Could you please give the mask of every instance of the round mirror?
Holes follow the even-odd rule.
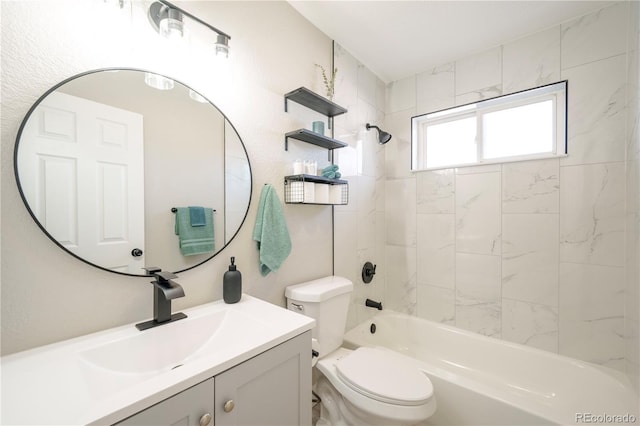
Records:
[[[23,121],[17,137],[14,159],[16,178],[22,199],[37,224],[56,244],[79,259],[102,269],[128,275],[148,275],[143,268],[154,266],[173,272],[181,272],[206,262],[222,250],[237,234],[247,215],[252,185],[250,165],[246,150],[236,130],[220,110],[194,90],[165,76],[135,69],[110,69],[92,71],[75,76],[53,87],[34,104]]]

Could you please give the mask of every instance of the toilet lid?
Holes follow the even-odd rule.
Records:
[[[427,376],[415,367],[407,363],[405,358],[393,352],[376,348],[361,347],[339,360],[336,364],[337,375],[346,385],[358,392],[379,401],[399,405],[408,405],[412,406],[425,404],[433,395],[433,387]]]

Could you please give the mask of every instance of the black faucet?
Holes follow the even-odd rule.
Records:
[[[153,275],[156,279],[151,282],[154,286],[154,319],[135,325],[140,331],[175,321],[188,317],[183,313],[171,314],[171,300],[185,296],[183,288],[176,282],[172,280],[178,276],[168,271],[163,271],[157,267],[144,268],[148,275]]]
[[[377,308],[375,309],[381,310],[383,309],[382,304],[381,302],[377,302],[370,299],[366,299],[365,304],[368,307]]]

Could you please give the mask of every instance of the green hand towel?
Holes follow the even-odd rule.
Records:
[[[205,208],[197,206],[189,206],[190,218],[190,223],[192,227],[206,226]]]
[[[210,208],[204,208],[205,223],[204,226],[192,226],[190,210],[187,206],[183,208],[177,208],[175,219],[175,234],[179,236],[179,245],[182,255],[189,256],[207,253],[213,253],[215,250],[215,244],[213,220],[213,210]]]
[[[260,271],[262,276],[266,276],[273,271],[277,271],[281,265],[291,252],[291,241],[282,206],[275,189],[272,185],[266,184],[262,189],[254,231],[253,238],[257,243],[257,247],[259,251],[260,265]]]

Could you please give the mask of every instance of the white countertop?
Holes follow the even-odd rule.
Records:
[[[0,424],[5,425],[31,424],[38,425],[113,424],[173,395],[224,371],[312,328],[316,322],[312,319],[245,294],[240,301],[232,305],[217,301],[183,311],[189,318],[140,332],[131,324],[14,354],[0,358],[1,386]],[[118,372],[87,361],[87,354],[100,354],[98,347],[114,343],[122,348],[121,339],[135,339],[143,333],[149,333],[144,338],[157,336],[163,345],[163,329],[170,333],[169,327],[179,327],[181,322],[193,320],[219,311],[228,311],[224,323],[193,353],[183,360],[179,368],[162,370],[134,371],[137,365],[145,365],[144,359],[136,363],[134,353],[130,372],[125,368]],[[171,349],[172,341],[166,341],[167,349]],[[235,320],[246,318],[245,322]]]

